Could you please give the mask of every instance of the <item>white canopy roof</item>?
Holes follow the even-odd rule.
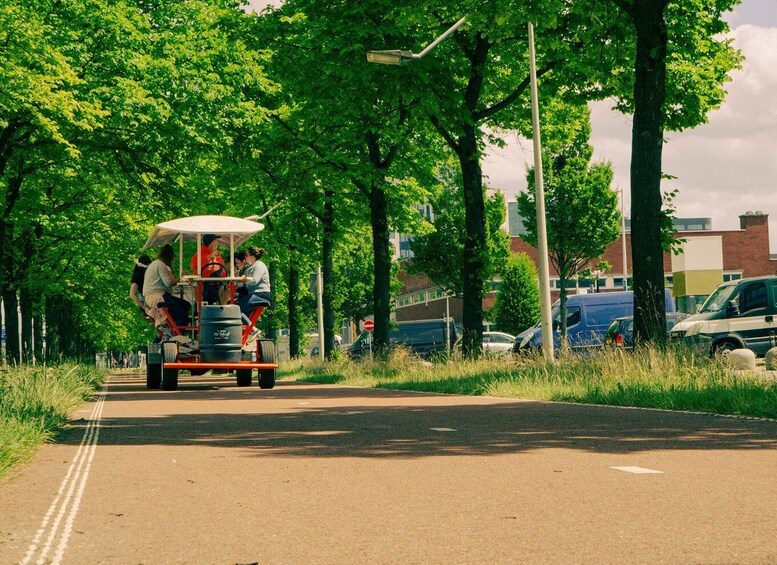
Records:
[[[264,225],[254,221],[228,216],[195,216],[176,219],[158,224],[154,229],[145,244],[143,250],[176,241],[180,235],[184,241],[196,241],[198,235],[213,234],[218,236],[219,244],[225,247],[230,247],[230,235],[234,236],[234,243],[235,247],[239,246],[253,235],[264,229]]]

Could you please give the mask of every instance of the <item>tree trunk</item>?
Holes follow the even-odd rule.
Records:
[[[72,305],[68,300],[61,299],[47,301],[46,317],[47,333],[47,353],[46,357],[48,362],[60,362],[66,359],[78,360],[86,356],[88,347],[81,340],[81,334],[76,323]]]
[[[289,324],[289,344],[290,358],[295,360],[299,355],[299,317],[297,305],[299,290],[299,272],[294,266],[289,266],[288,289],[288,300],[287,304]]]
[[[8,288],[4,287],[2,291],[2,295],[6,333],[6,357],[8,365],[18,365],[21,359],[20,354],[19,326],[18,319],[18,300],[16,291]]]
[[[386,195],[381,185],[373,181],[370,194],[370,202],[374,266],[374,285],[373,289],[374,315],[373,345],[375,354],[378,358],[384,358],[388,350],[390,333],[390,316],[391,312],[390,295],[391,259]]]
[[[665,342],[664,278],[661,238],[661,220],[662,198],[661,192],[662,154],[664,121],[663,106],[665,100],[667,31],[664,19],[665,0],[644,0],[633,4],[637,43],[634,95],[635,108],[632,138],[631,177],[632,248],[635,308],[635,341]]]
[[[324,334],[324,353],[327,360],[332,359],[335,346],[334,331],[335,312],[334,307],[334,269],[333,265],[334,243],[334,191],[327,185],[324,190],[323,238],[322,255],[323,302]]]
[[[485,209],[479,149],[477,145],[479,130],[473,125],[466,125],[460,141],[458,155],[462,172],[464,201],[465,205],[465,232],[462,279],[463,299],[463,336],[462,340],[463,354],[467,357],[478,357],[481,351],[483,324],[483,311],[482,307],[483,289],[484,255],[486,251],[485,224]]]
[[[22,287],[19,292],[19,305],[21,317],[21,358],[23,363],[27,364],[31,364],[34,358],[33,345],[33,311],[32,298],[28,289]]]
[[[58,319],[59,311],[56,300],[47,300],[45,305],[46,335],[46,353],[45,360],[49,363],[54,362],[60,359],[62,354],[61,349],[61,345],[57,329],[59,325]]]

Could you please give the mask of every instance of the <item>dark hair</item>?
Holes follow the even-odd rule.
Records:
[[[202,237],[202,239],[203,245],[207,246],[211,244],[214,241],[220,237],[217,235],[211,234],[207,234]]]
[[[132,273],[131,282],[137,284],[139,292],[142,294],[144,276],[148,266],[151,262],[151,258],[146,254],[140,256],[136,262]]]
[[[246,251],[239,251],[234,254],[235,261],[236,260],[245,261],[246,259]]]
[[[147,267],[152,261],[152,260],[148,255],[144,254],[139,256],[138,260],[136,262],[136,266],[140,268],[147,268]]]
[[[262,248],[257,248],[252,246],[248,248],[246,252],[253,257],[258,260],[262,258],[266,253],[266,250]]]
[[[161,260],[170,267],[173,259],[174,259],[175,255],[173,248],[170,244],[165,244],[160,249],[158,253],[157,258]]]

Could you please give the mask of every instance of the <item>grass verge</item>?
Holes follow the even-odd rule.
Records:
[[[13,467],[29,459],[40,444],[51,439],[65,426],[74,410],[80,406],[104,381],[105,372],[91,367],[69,365],[57,367],[24,367],[9,369],[0,372],[0,479],[4,478]]]
[[[763,374],[734,372],[719,362],[683,349],[663,351],[652,348],[644,348],[631,352],[610,349],[588,357],[569,356],[552,365],[537,357],[520,359],[502,358],[473,361],[451,361],[432,364],[421,361],[403,352],[395,352],[390,360],[385,363],[340,361],[327,363],[300,361],[283,365],[279,376],[309,382],[443,393],[502,397],[695,411],[756,417],[777,418],[777,382],[764,379]]]

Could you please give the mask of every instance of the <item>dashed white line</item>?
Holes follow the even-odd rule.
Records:
[[[636,474],[663,474],[663,471],[655,470],[634,466],[617,466],[615,467],[609,467],[612,469],[629,473]]]
[[[443,427],[432,427],[434,428],[430,428],[430,430],[440,432],[453,432],[457,431],[456,429]]]

